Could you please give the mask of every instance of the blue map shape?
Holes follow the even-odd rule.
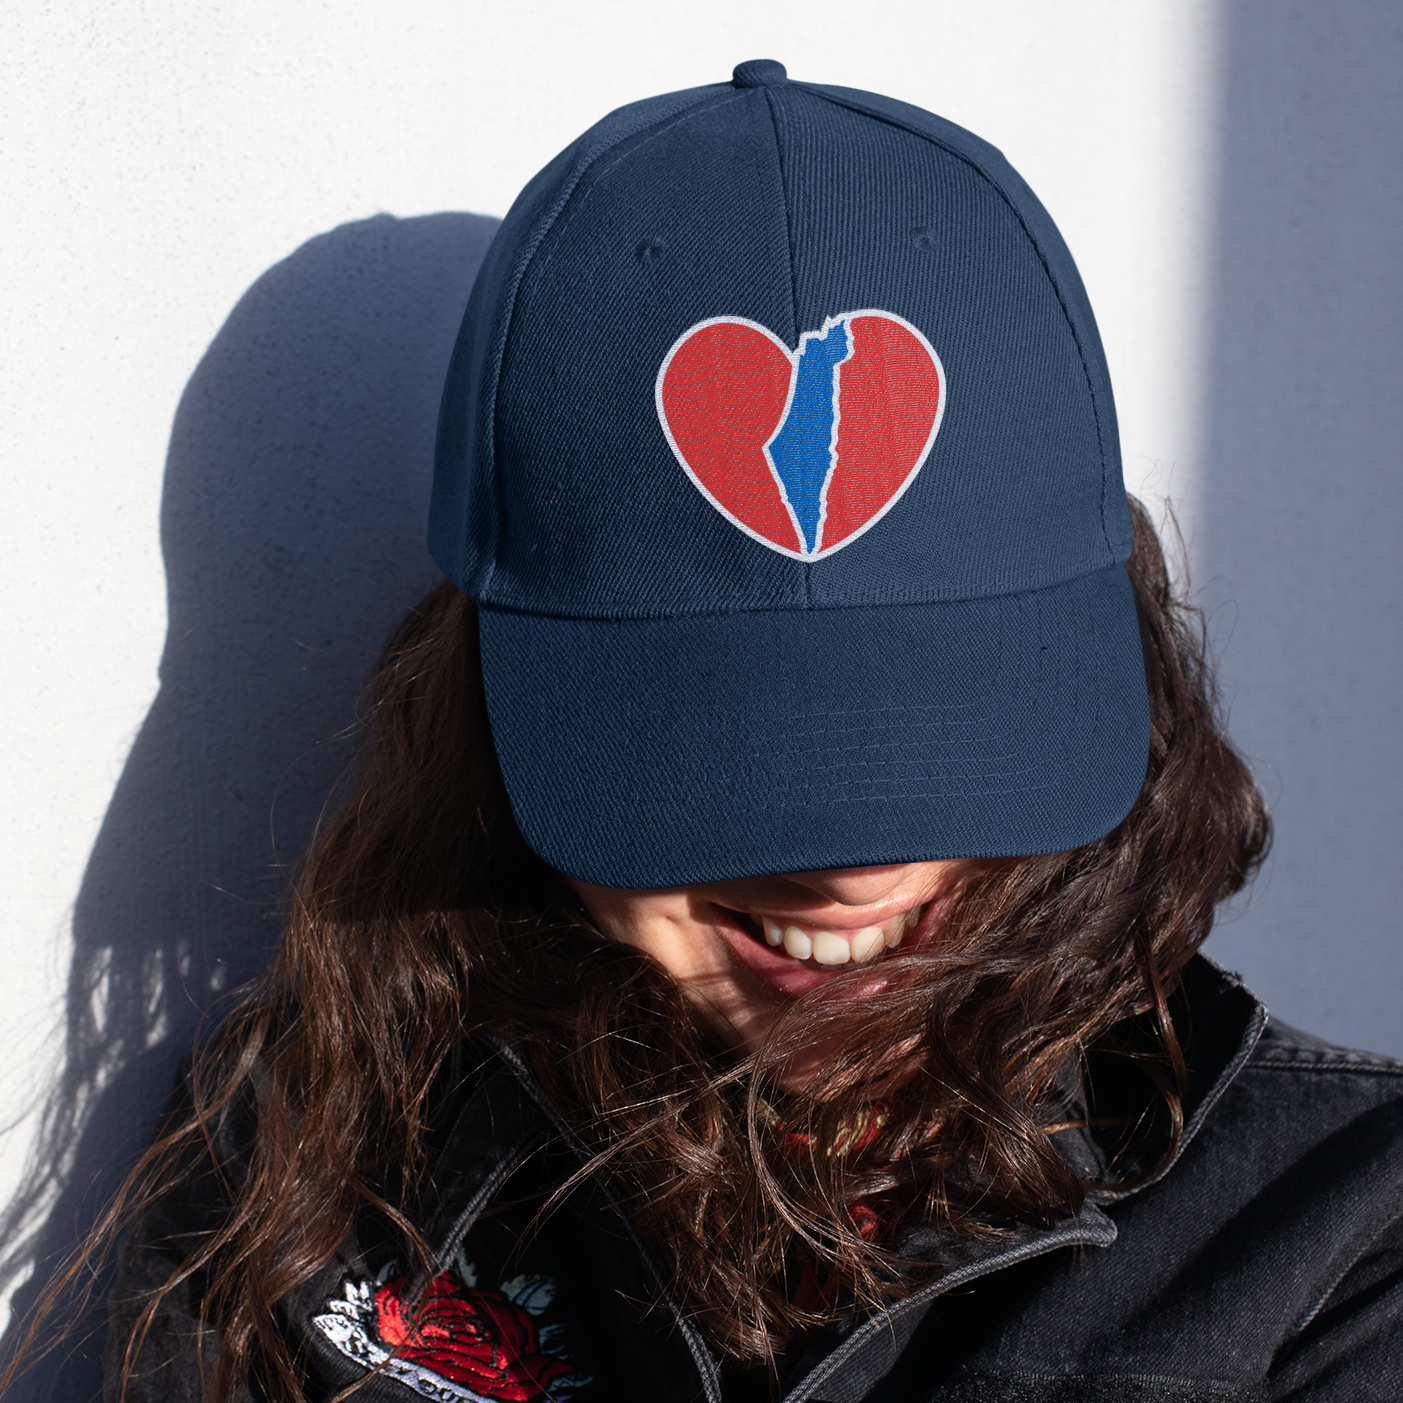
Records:
[[[768,451],[800,528],[807,554],[817,550],[824,487],[834,464],[835,379],[838,366],[852,356],[852,338],[846,318],[817,335],[801,341],[795,387],[790,408]]]

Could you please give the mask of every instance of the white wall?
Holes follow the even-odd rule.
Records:
[[[112,1084],[101,1132],[56,1128],[85,1176],[126,1153],[146,1136],[170,1068],[213,988],[255,965],[271,936],[278,860],[295,851],[344,752],[325,742],[348,717],[354,686],[388,621],[429,572],[419,540],[437,381],[487,225],[435,211],[501,215],[519,186],[568,139],[614,105],[654,92],[724,79],[742,58],[779,57],[794,76],[876,89],[936,110],[999,144],[1045,200],[1079,260],[1108,345],[1132,490],[1174,497],[1192,533],[1201,497],[1208,289],[1214,285],[1219,8],[1208,0],[904,1],[868,7],[823,0],[457,3],[111,0],[100,6],[11,0],[0,19],[0,124],[6,205],[0,427],[5,469],[5,791],[0,1113],[17,1122],[0,1149],[0,1198],[20,1181],[49,1069],[69,1039],[85,1059],[71,1090]],[[85,1212],[69,1184],[65,1222]]]

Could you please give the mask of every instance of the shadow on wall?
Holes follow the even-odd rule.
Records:
[[[330,787],[356,753],[350,726],[357,692],[387,632],[435,576],[423,542],[439,391],[469,288],[497,221],[461,213],[402,220],[381,216],[316,237],[260,278],[234,309],[189,382],[175,416],[161,510],[170,617],[159,692],[125,767],[88,865],[76,907],[64,1077],[48,1111],[42,1161],[0,1235],[11,1246],[10,1279],[38,1264],[14,1303],[20,1320],[45,1279],[45,1267],[88,1223],[146,1141],[203,1012],[265,963],[277,938],[288,870],[305,846]],[[96,1337],[45,1361],[10,1398],[78,1402],[100,1390],[99,1342]],[[21,1235],[20,1222],[57,1191],[39,1230]]]
[[[1234,738],[1253,763],[1277,817],[1277,844],[1271,864],[1245,908],[1211,939],[1210,953],[1239,969],[1279,1016],[1335,1040],[1403,1057],[1403,932],[1400,928],[1403,822],[1403,399],[1398,386],[1403,344],[1403,10],[1392,0],[1235,0],[1224,8],[1217,286],[1212,301],[1207,467],[1198,556]]]

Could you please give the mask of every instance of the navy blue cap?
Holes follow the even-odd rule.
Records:
[[[498,231],[474,287],[444,390],[429,541],[439,568],[479,602],[484,682],[495,744],[515,815],[528,843],[559,871],[606,886],[657,887],[754,874],[1063,850],[1102,837],[1130,811],[1146,772],[1149,715],[1134,599],[1123,567],[1131,543],[1110,384],[1094,319],[1072,259],[1047,213],[998,151],[951,123],[886,97],[789,80],[778,62],[741,63],[732,81],[622,107],[585,133],[530,182]]]

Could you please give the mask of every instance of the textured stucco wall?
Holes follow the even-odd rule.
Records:
[[[3,553],[6,759],[0,1081],[0,1199],[25,1182],[29,1209],[55,1205],[37,1247],[59,1247],[148,1131],[175,1061],[212,996],[257,966],[274,935],[281,864],[297,853],[348,747],[336,738],[378,640],[430,573],[420,539],[438,378],[484,239],[522,181],[609,107],[646,93],[723,79],[741,58],[778,56],[796,75],[881,90],[939,111],[1001,145],[1049,205],[1079,260],[1109,349],[1132,488],[1175,499],[1214,600],[1234,601],[1224,658],[1249,751],[1281,783],[1282,849],[1269,889],[1215,945],[1265,987],[1284,1014],[1342,1039],[1403,1052],[1391,914],[1397,811],[1396,513],[1386,498],[1396,432],[1386,359],[1398,336],[1397,187],[1377,167],[1398,144],[1396,7],[1380,2],[1282,8],[1194,0],[900,1],[870,11],[829,0],[644,4],[278,4],[117,0],[97,8],[14,0],[0,17],[0,154],[6,199],[0,430],[6,476]],[[80,1398],[92,1364],[80,1350],[44,1397]],[[1308,446],[1324,422],[1349,427],[1328,460]],[[1301,340],[1321,347],[1309,377],[1291,350]],[[39,1130],[43,1171],[23,1178]],[[58,1101],[43,1099],[67,1057]],[[1304,147],[1319,184],[1290,153]],[[1322,513],[1318,472],[1332,464]]]

